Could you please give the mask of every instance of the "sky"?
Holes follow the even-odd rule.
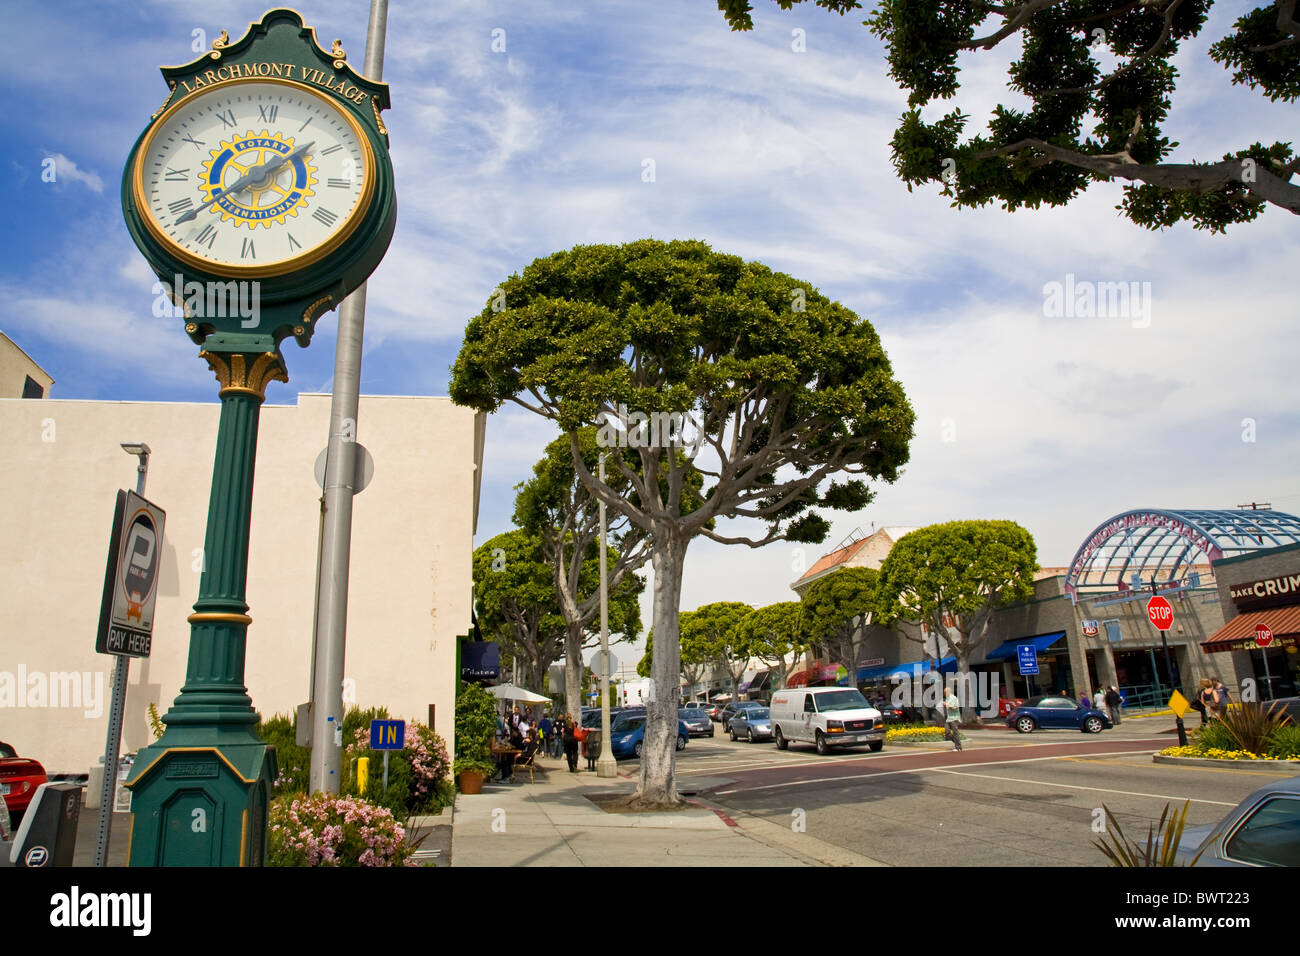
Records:
[[[1042,566],[1065,565],[1095,526],[1129,508],[1230,508],[1253,500],[1300,512],[1300,392],[1290,365],[1300,354],[1293,264],[1300,258],[1296,219],[1277,208],[1220,236],[1181,226],[1152,233],[1119,216],[1120,186],[1099,183],[1066,208],[955,210],[933,185],[910,192],[892,171],[889,140],[906,103],[861,15],[840,18],[807,4],[788,12],[756,0],[752,33],[732,33],[710,0],[624,1],[390,0],[384,75],[394,104],[386,116],[397,185],[398,223],[391,249],[369,283],[362,394],[444,395],[465,326],[501,281],[537,258],[580,244],[693,238],[797,277],[872,322],[918,417],[909,465],[859,514],[830,513],[832,532],[823,546],[770,545],[759,550],[696,539],[688,552],[681,609],[729,599],[758,606],[789,599],[800,571],[855,530],[985,518],[1014,519],[1034,534]],[[42,3],[4,0],[7,47],[0,74],[10,108],[0,120],[0,188],[10,225],[0,236],[0,327],[55,377],[53,398],[215,402],[210,374],[176,321],[152,316],[153,278],[123,225],[119,189],[126,156],[167,92],[156,66],[189,62],[224,28],[236,39],[270,7],[235,0]],[[1165,133],[1179,143],[1173,161],[1211,161],[1250,143],[1293,139],[1298,111],[1237,88],[1205,52],[1231,25],[1221,3],[1202,32],[1176,56],[1181,78]],[[508,406],[489,419],[477,544],[509,528],[514,492],[556,430],[530,412]],[[290,384],[270,386],[268,402],[293,404],[299,392],[329,391],[335,341],[329,317],[307,351],[285,343]],[[1122,315],[1048,314],[1051,283],[1128,283],[1143,304]],[[325,45],[338,36],[355,65],[363,61],[368,2],[325,0],[296,6]],[[970,59],[958,105],[979,124],[997,102],[1015,103],[1004,72],[1017,47]],[[53,157],[56,181],[40,175]]]

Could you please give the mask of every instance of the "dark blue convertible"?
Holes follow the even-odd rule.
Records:
[[[1008,725],[1021,733],[1030,733],[1037,729],[1070,729],[1088,733],[1099,733],[1104,729],[1111,728],[1112,722],[1106,713],[1095,708],[1081,706],[1079,702],[1053,695],[1029,698],[1015,708],[1007,718]]]

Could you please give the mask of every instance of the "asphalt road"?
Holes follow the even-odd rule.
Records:
[[[819,757],[811,747],[779,751],[770,743],[731,742],[724,737],[694,739],[678,757],[678,788],[732,812],[748,814],[891,865],[1032,866],[1102,866],[1107,861],[1095,847],[1104,802],[1130,837],[1144,836],[1166,806],[1190,800],[1187,825],[1215,822],[1253,790],[1290,772],[1249,768],[1185,768],[1152,763],[1150,754],[1175,742],[1163,727],[1147,721],[1097,735],[1042,731],[1026,736],[995,730],[974,732],[960,754],[948,744],[887,748],[877,755],[860,749]],[[621,772],[636,776],[635,761],[620,763]]]

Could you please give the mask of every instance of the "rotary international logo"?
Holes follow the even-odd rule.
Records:
[[[201,184],[205,199],[218,209],[223,220],[254,229],[260,224],[269,228],[273,222],[283,225],[287,216],[295,216],[307,198],[312,197],[316,168],[308,159],[311,142],[296,146],[293,139],[264,131],[234,136],[211,152],[210,159],[204,162]]]

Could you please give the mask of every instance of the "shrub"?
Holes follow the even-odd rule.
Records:
[[[1261,702],[1229,704],[1219,722],[1225,727],[1239,749],[1262,755],[1268,751],[1270,740],[1279,729],[1290,722],[1280,704],[1275,703],[1266,710]]]
[[[491,744],[497,728],[496,707],[495,699],[479,684],[466,682],[457,698],[455,718],[455,748],[456,758],[453,769],[455,775],[467,771],[477,771],[489,774],[496,768],[491,757]]]
[[[269,812],[267,838],[267,863],[271,866],[361,866],[366,867],[415,866],[412,857],[417,847],[406,842],[405,832],[389,811],[356,798],[318,793],[314,795],[283,796],[273,801]]]
[[[360,712],[367,717],[362,727],[354,720],[351,729],[351,741],[346,748],[343,791],[364,796],[367,800],[389,809],[403,821],[412,814],[436,813],[452,802],[447,797],[451,762],[442,738],[425,725],[415,721],[406,721],[405,749],[389,753],[389,788],[383,788],[383,751],[370,750],[370,719],[386,719],[369,717],[374,711]],[[360,795],[355,772],[356,759],[370,757],[369,776],[365,793]],[[350,726],[345,719],[345,729]]]
[[[1196,730],[1189,743],[1200,751],[1220,750],[1225,751],[1235,751],[1240,749],[1235,739],[1224,724],[1218,720],[1211,720],[1205,725]]]
[[[1270,740],[1267,755],[1275,759],[1300,759],[1300,726],[1291,724],[1277,729]]]
[[[259,722],[255,731],[263,741],[275,747],[278,773],[274,788],[276,794],[306,794],[309,789],[310,767],[310,749],[296,744],[296,719],[286,715],[276,715],[270,719]]]

